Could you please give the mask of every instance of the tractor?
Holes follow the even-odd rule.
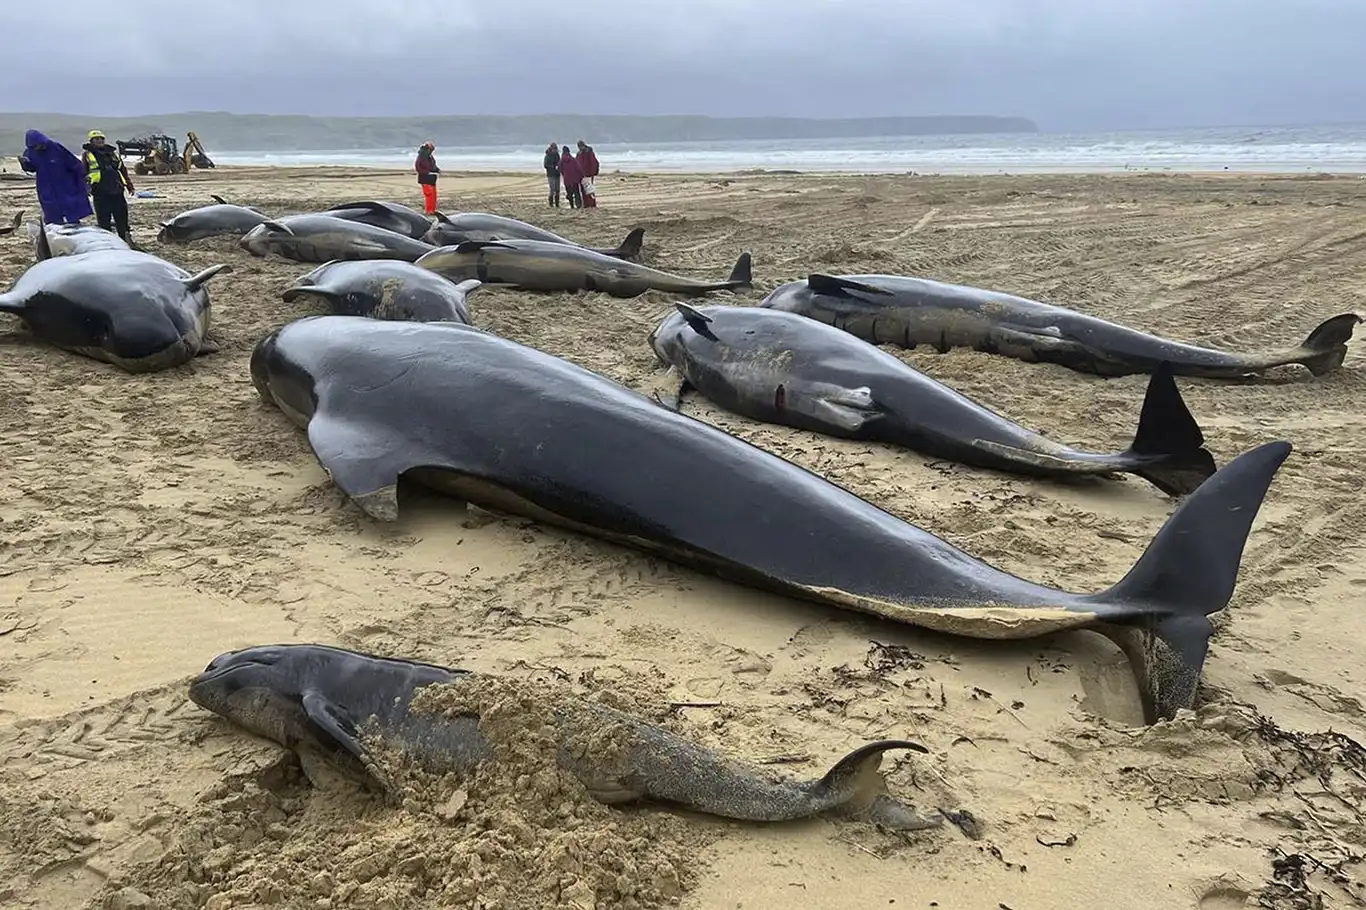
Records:
[[[215,168],[215,164],[208,156],[195,133],[189,131],[185,157],[181,155],[177,140],[171,136],[160,134],[129,140],[118,140],[117,147],[121,157],[141,156],[134,167],[134,172],[139,175],[154,174],[158,175],[185,174],[190,164],[199,168]]]
[[[154,135],[146,137],[128,140],[118,140],[117,147],[121,157],[141,156],[134,168],[134,172],[139,175],[155,174],[159,175],[182,174],[187,170],[184,158],[180,155],[177,140],[172,137],[164,135]]]

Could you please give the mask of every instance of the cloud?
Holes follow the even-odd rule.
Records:
[[[535,113],[695,113],[723,115],[855,116],[946,113],[1029,115],[1051,130],[1366,119],[1366,87],[1355,38],[1366,33],[1366,3],[1354,0],[785,0],[594,0],[587,2],[456,0],[242,0],[211,6],[152,0],[124,0],[116,13],[54,17],[47,6],[31,2],[5,14],[6,34],[6,79],[0,82],[0,109],[65,111],[107,115],[214,109],[243,112],[384,115]]]

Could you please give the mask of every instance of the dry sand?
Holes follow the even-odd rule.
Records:
[[[222,352],[171,372],[141,377],[36,344],[10,319],[0,328],[0,905],[8,907],[494,907],[525,878],[525,904],[572,906],[656,906],[678,898],[684,908],[927,907],[1027,910],[1359,906],[1366,898],[1366,754],[1366,644],[1363,459],[1366,448],[1366,338],[1357,337],[1343,370],[1316,380],[1297,370],[1257,383],[1180,382],[1220,464],[1270,438],[1294,442],[1247,546],[1239,588],[1211,649],[1202,708],[1171,723],[1142,729],[1128,666],[1109,643],[1087,632],[1011,644],[939,636],[749,591],[623,549],[413,493],[395,526],[365,521],[328,481],[297,429],[257,398],[246,372],[251,345],[266,331],[302,314],[278,295],[307,265],[249,258],[229,241],[151,249],[194,271],[223,260],[237,268],[210,286]],[[1366,181],[1349,178],[1125,177],[871,178],[765,175],[602,178],[600,210],[547,212],[536,175],[447,177],[444,207],[505,212],[602,246],[643,224],[650,261],[686,274],[725,275],[741,249],[753,251],[757,286],[750,299],[808,271],[916,273],[1044,298],[1180,339],[1249,350],[1286,347],[1334,312],[1366,308]],[[255,643],[306,639],[622,694],[726,753],[809,778],[866,739],[908,736],[932,753],[885,763],[893,790],[922,807],[968,807],[986,826],[979,841],[953,827],[897,838],[837,820],[762,827],[645,810],[594,810],[569,793],[564,812],[480,808],[386,805],[309,788],[278,748],[245,736],[187,702],[184,682],[220,651]],[[1030,481],[727,417],[693,396],[684,409],[809,468],[997,565],[1039,581],[1083,591],[1111,584],[1132,564],[1174,505],[1136,477],[1070,486]],[[1130,441],[1146,379],[1100,379],[968,352],[896,354],[1024,424],[1067,442],[1114,450]],[[542,296],[483,289],[470,299],[477,324],[642,388],[659,372],[643,338],[669,305],[664,297]],[[207,201],[211,192],[282,214],[364,197],[420,200],[410,176],[370,170],[228,169],[139,182],[163,197],[132,202],[136,236],[150,243],[158,218]],[[24,235],[0,238],[0,282],[9,283],[32,261]],[[0,182],[0,218],[34,205],[30,186]]]

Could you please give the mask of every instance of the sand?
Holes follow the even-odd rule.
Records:
[[[250,258],[226,240],[151,249],[195,272],[221,260],[237,268],[210,285],[221,352],[171,372],[142,377],[37,344],[9,318],[0,325],[0,905],[17,908],[530,906],[558,887],[552,906],[680,906],[684,908],[927,907],[1026,910],[1359,906],[1366,898],[1365,614],[1366,514],[1361,465],[1366,451],[1366,339],[1357,338],[1342,371],[1314,380],[1295,368],[1260,382],[1179,381],[1220,464],[1264,440],[1289,439],[1297,449],[1278,476],[1247,545],[1239,587],[1214,639],[1198,711],[1143,729],[1128,667],[1113,645],[1088,632],[1006,644],[936,635],[739,588],[618,547],[405,490],[403,517],[391,527],[365,520],[329,482],[297,429],[259,401],[246,373],[251,346],[266,331],[310,311],[281,303],[280,290],[307,265]],[[603,176],[597,212],[547,211],[537,175],[447,176],[444,207],[510,213],[600,246],[645,225],[649,261],[685,274],[724,276],[742,249],[753,251],[757,289],[745,301],[809,271],[915,273],[1048,299],[1176,338],[1249,350],[1291,346],[1328,315],[1365,306],[1366,182],[1352,178],[1187,176],[929,178],[768,175]],[[966,807],[983,823],[980,840],[954,827],[895,837],[838,819],[760,826],[646,809],[603,809],[566,790],[560,816],[517,799],[517,775],[490,776],[482,792],[394,806],[342,789],[313,790],[278,747],[245,735],[187,702],[184,683],[221,650],[270,641],[320,641],[526,679],[554,678],[669,709],[653,716],[729,755],[801,777],[818,777],[845,752],[872,738],[915,738],[931,753],[885,760],[892,791],[923,808]],[[1068,485],[1032,481],[729,417],[692,396],[684,410],[812,469],[1002,568],[1075,591],[1108,586],[1133,563],[1174,505],[1137,477]],[[930,374],[1056,440],[1102,449],[1122,449],[1133,435],[1146,378],[1105,379],[966,352],[893,352]],[[480,291],[469,300],[477,324],[644,389],[660,371],[643,339],[670,302]],[[220,195],[282,214],[358,198],[421,199],[409,176],[378,171],[223,168],[140,182],[162,198],[132,202],[135,234],[150,244],[157,219]],[[9,284],[32,260],[23,234],[0,238],[0,283]],[[34,204],[30,186],[0,182],[0,219]]]

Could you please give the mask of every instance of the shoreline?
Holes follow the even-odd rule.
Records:
[[[944,172],[889,170],[820,170],[793,168],[740,168],[728,170],[633,170],[604,168],[602,176],[639,178],[646,177],[696,179],[745,177],[888,178],[903,177],[971,180],[993,178],[1037,178],[1189,176],[1194,177],[1218,176],[1244,178],[1279,177],[1366,177],[1366,170],[1235,170],[1230,168],[1209,170],[1123,169],[1084,168],[1065,170],[1024,169],[1020,170]],[[235,173],[253,170],[276,172],[280,170],[321,171],[357,171],[409,175],[411,169],[395,166],[358,164],[354,165],[306,164],[218,164],[217,170],[232,169]],[[516,169],[453,168],[443,172],[442,179],[464,175],[483,177],[542,177],[542,171],[536,168]]]
[[[835,171],[776,168],[744,168],[729,170],[683,170],[677,171],[604,169],[600,177],[626,179],[701,180],[754,178],[813,179],[904,179],[970,182],[981,180],[1019,179],[1064,181],[1080,178],[1102,178],[1115,180],[1163,178],[1280,179],[1366,179],[1366,171],[1340,170],[1176,170],[1126,169],[1028,170],[992,172],[934,172],[854,170]],[[190,183],[209,181],[217,174],[237,178],[295,176],[301,177],[342,178],[353,175],[371,177],[408,177],[412,172],[407,168],[383,165],[293,164],[219,164],[213,169],[197,170],[181,175],[133,177],[135,181]],[[543,178],[540,169],[451,169],[443,172],[442,181],[490,178]],[[30,174],[15,180],[11,175],[21,171],[16,158],[0,156],[0,167],[9,172],[0,177],[0,189],[33,185]]]

